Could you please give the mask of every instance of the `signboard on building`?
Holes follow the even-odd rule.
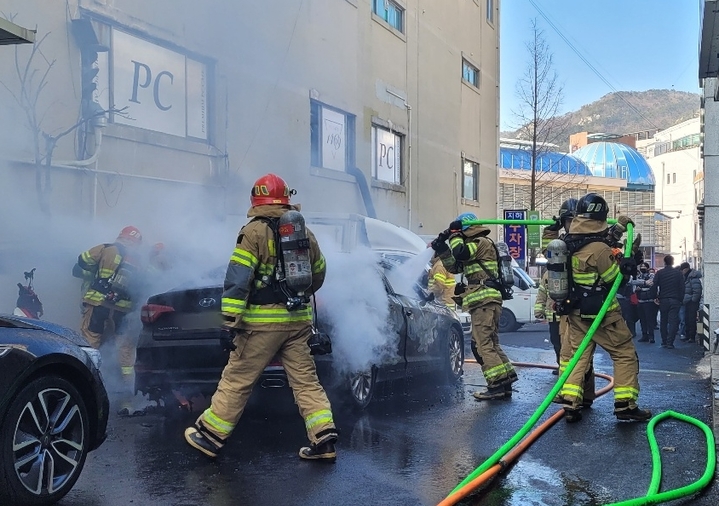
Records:
[[[376,179],[396,184],[401,184],[401,136],[389,130],[376,126],[372,126],[372,135],[373,175]]]
[[[207,65],[178,52],[113,28],[110,63],[113,69],[109,74],[112,78],[110,84],[115,109],[125,109],[125,114],[113,114],[113,122],[178,136],[208,139],[207,82]]]
[[[526,229],[524,225],[504,225],[504,238],[509,250],[510,255],[522,268],[526,263]],[[525,210],[504,210],[504,220],[525,220]]]
[[[540,225],[528,225],[527,228],[527,247],[531,249],[534,248],[539,248],[541,245]],[[536,221],[540,220],[540,212],[531,210],[527,212],[527,219],[529,220]]]

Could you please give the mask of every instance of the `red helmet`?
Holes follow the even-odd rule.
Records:
[[[251,205],[254,206],[269,204],[282,204],[286,205],[290,203],[290,196],[296,193],[295,191],[290,189],[285,181],[275,174],[269,173],[257,180],[254,184],[251,194]]]
[[[123,228],[118,236],[117,240],[127,242],[136,245],[140,245],[142,241],[142,236],[140,232],[136,227],[132,226],[128,226]]]

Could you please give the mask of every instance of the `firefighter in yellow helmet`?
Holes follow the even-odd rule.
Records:
[[[605,301],[611,287],[617,276],[628,276],[637,269],[634,258],[617,259],[607,241],[607,224],[608,206],[605,200],[597,194],[591,193],[581,198],[577,205],[577,215],[572,221],[568,235],[564,237],[570,257],[572,282],[568,320],[568,356],[576,352]],[[639,384],[638,380],[639,364],[631,334],[623,318],[616,297],[611,303],[606,314],[588,346],[560,391],[565,407],[565,418],[568,423],[581,421],[581,411],[584,394],[582,383],[586,372],[591,364],[596,345],[603,347],[614,363],[614,413],[618,420],[647,421],[652,417],[651,412],[638,407]]]
[[[456,284],[454,276],[444,266],[439,256],[435,253],[430,262],[430,270],[428,274],[428,290],[435,295],[435,300],[446,305],[451,309],[455,309],[454,293]]]
[[[281,360],[305,425],[310,444],[300,449],[299,456],[304,459],[334,461],[336,457],[335,444],[338,436],[328,398],[318,379],[308,343],[312,335],[313,314],[310,306],[294,304],[295,298],[287,296],[286,285],[276,279],[278,268],[286,276],[290,275],[284,238],[298,228],[287,231],[281,221],[284,214],[299,211],[299,206],[289,204],[292,192],[285,181],[271,173],[256,181],[251,193],[251,207],[248,212],[249,223],[240,231],[226,274],[222,299],[223,328],[229,333],[229,358],[209,408],[201,414],[194,425],[185,430],[185,439],[193,447],[211,457],[216,457],[238,423],[255,384],[268,363],[276,356]],[[308,292],[315,293],[323,283],[326,271],[325,259],[313,234],[305,228],[309,259],[306,266],[295,263],[295,273],[308,271],[311,285]],[[279,245],[276,238],[279,234],[283,239]],[[281,255],[285,262],[277,260]]]
[[[515,370],[499,343],[498,329],[502,308],[502,295],[499,289],[499,257],[493,241],[488,237],[490,229],[481,225],[470,225],[465,222],[476,220],[476,216],[470,213],[464,213],[451,223],[449,228],[432,241],[431,245],[438,255],[449,272],[464,275],[467,280],[467,287],[462,295],[463,306],[471,314],[472,336],[487,384],[487,391],[473,393],[476,400],[510,399],[512,394],[511,384],[518,380]],[[445,243],[449,239],[449,246]]]
[[[133,295],[137,280],[137,250],[142,242],[142,235],[134,225],[123,228],[114,243],[98,245],[80,254],[73,270],[73,276],[83,279],[82,318],[80,329],[82,335],[92,347],[99,349],[104,338],[114,335],[118,346],[118,359],[124,383],[131,389],[134,380],[135,345],[126,331],[127,324],[126,317],[133,308]]]

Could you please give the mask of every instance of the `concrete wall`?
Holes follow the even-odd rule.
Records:
[[[710,329],[716,329],[719,323],[719,285],[716,281],[719,277],[719,231],[719,192],[711,190],[719,187],[719,127],[719,103],[713,100],[718,83],[716,78],[709,78],[704,80],[703,92],[704,96],[703,134],[704,186],[710,190],[704,194],[704,201],[706,209],[702,232],[703,252],[704,294],[704,303],[710,306]]]

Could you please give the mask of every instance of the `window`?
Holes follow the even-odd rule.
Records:
[[[667,174],[667,184],[670,184],[671,182],[671,174]]]
[[[494,22],[494,0],[486,0],[486,8],[487,14],[486,12],[487,20],[488,22],[493,24]]]
[[[462,197],[469,200],[478,201],[478,189],[479,167],[478,163],[468,160],[464,160],[463,166],[462,189]]]
[[[355,162],[355,116],[315,101],[311,101],[311,160],[312,166],[345,172],[349,167],[353,167]]]
[[[462,66],[462,79],[475,87],[479,88],[479,70],[475,66],[471,64],[466,60],[463,59]]]
[[[401,177],[402,173],[401,169],[402,155],[402,135],[396,133],[388,129],[376,126],[372,126],[372,149],[373,177],[378,180],[398,185],[402,184]]]
[[[676,173],[673,173],[672,178],[672,183],[676,183]]]
[[[404,32],[404,9],[398,4],[392,0],[373,0],[373,10],[375,14],[387,22],[391,26],[400,32]]]

